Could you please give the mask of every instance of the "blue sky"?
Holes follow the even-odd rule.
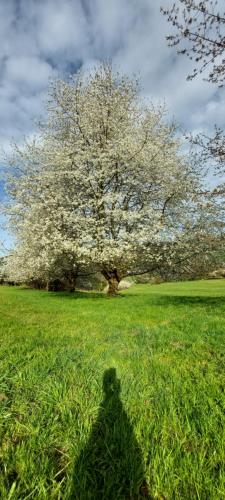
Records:
[[[43,101],[50,78],[59,77],[73,73],[80,67],[88,68],[104,59],[110,59],[122,72],[139,75],[142,85],[142,93],[155,102],[166,102],[170,116],[175,118],[186,129],[194,131],[209,131],[215,122],[224,127],[224,115],[225,89],[218,91],[216,87],[203,81],[200,77],[191,82],[186,81],[187,74],[192,68],[192,64],[185,57],[177,56],[175,50],[167,47],[165,36],[172,30],[160,13],[160,5],[171,5],[173,0],[14,0],[0,0],[0,43],[1,47],[0,84],[0,126],[1,148],[9,152],[12,137],[18,142],[22,142],[24,135],[32,135],[35,130],[35,123],[43,113]],[[0,242],[3,238],[7,246],[8,236],[1,227],[2,220],[0,217]]]

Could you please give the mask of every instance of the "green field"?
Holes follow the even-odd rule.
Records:
[[[0,463],[0,499],[92,499],[101,500],[150,498],[155,499],[225,499],[225,490],[225,280],[135,286],[114,299],[99,293],[78,292],[74,294],[58,293],[0,286],[0,324],[1,340],[0,363],[0,432],[1,440]]]

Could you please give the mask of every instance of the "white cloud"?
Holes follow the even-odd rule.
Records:
[[[53,70],[51,66],[44,60],[39,57],[34,57],[22,55],[18,57],[13,56],[8,59],[6,63],[5,75],[5,79],[17,85],[23,85],[26,92],[27,88],[33,93],[37,91],[42,89],[47,86],[49,78],[53,75]]]
[[[36,6],[37,24],[37,38],[40,49],[43,54],[49,54],[55,56],[62,54],[68,58],[70,57],[73,60],[78,57],[83,57],[85,54],[85,49],[89,38],[87,21],[83,10],[79,0],[73,1],[68,0],[63,2],[60,0],[50,0],[52,1],[42,2]]]

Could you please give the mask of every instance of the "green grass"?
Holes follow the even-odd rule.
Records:
[[[1,336],[0,365],[0,436],[1,440],[0,463],[0,499],[109,499],[138,499],[142,495],[154,499],[225,499],[225,373],[224,369],[225,341],[225,280],[135,286],[116,298],[108,298],[101,294],[80,292],[73,294],[55,293],[10,287],[0,287],[0,326]]]

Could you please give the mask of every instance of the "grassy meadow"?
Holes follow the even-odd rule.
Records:
[[[0,499],[49,499],[110,500],[147,498],[160,500],[189,499],[212,500],[225,498],[225,280],[135,286],[115,298],[109,298],[100,293],[78,292],[73,294],[56,293],[5,286],[0,286],[0,441]]]

